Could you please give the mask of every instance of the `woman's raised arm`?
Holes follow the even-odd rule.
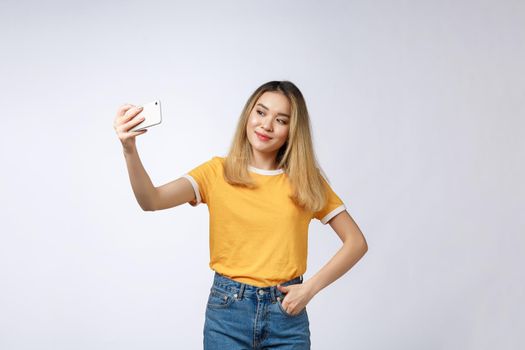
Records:
[[[117,112],[114,122],[114,128],[123,146],[123,151],[126,161],[128,172],[132,188],[137,201],[142,209],[146,211],[152,211],[170,208],[195,199],[195,194],[190,182],[182,177],[159,187],[155,187],[143,166],[138,153],[135,141],[135,137],[146,132],[146,130],[135,132],[128,131],[143,120],[139,115],[141,109],[129,104],[120,107]]]

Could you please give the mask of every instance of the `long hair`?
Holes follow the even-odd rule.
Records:
[[[246,128],[250,114],[260,96],[268,91],[281,93],[287,97],[291,105],[290,125],[288,138],[278,151],[276,157],[278,168],[282,168],[289,180],[292,188],[292,193],[289,197],[295,204],[306,210],[314,212],[322,209],[326,203],[326,195],[322,177],[328,180],[320,168],[316,159],[312,139],[309,115],[303,95],[297,87],[292,82],[285,80],[283,81],[270,81],[257,88],[248,99],[242,110],[230,148],[224,162],[224,179],[231,185],[246,187],[252,189],[258,187],[248,172],[248,166],[252,159],[252,147],[247,137]]]

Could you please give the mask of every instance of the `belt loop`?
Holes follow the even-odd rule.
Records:
[[[303,280],[303,275],[301,275],[300,277],[300,281],[302,284]]]
[[[276,300],[276,292],[277,288],[276,286],[272,286],[270,289],[271,300],[273,304]]]
[[[245,284],[241,283],[240,286],[239,292],[238,295],[238,299],[242,299],[244,290],[245,288]]]

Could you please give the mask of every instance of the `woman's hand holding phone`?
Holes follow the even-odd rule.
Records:
[[[141,112],[143,108],[135,106],[131,104],[126,104],[119,107],[115,117],[113,126],[125,150],[132,149],[135,145],[135,137],[144,134],[148,129],[144,129],[137,131],[129,131],[134,127],[143,121],[145,118],[138,114]]]

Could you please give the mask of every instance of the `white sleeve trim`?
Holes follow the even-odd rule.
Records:
[[[188,202],[191,206],[195,206],[199,205],[202,201],[201,200],[198,183],[196,182],[192,176],[188,174],[183,174],[185,175],[181,176],[187,178],[190,182],[194,190],[196,198],[196,203],[194,204],[191,203],[193,202]]]
[[[331,219],[338,214],[346,209],[346,206],[343,204],[333,210],[324,217],[321,220],[322,224],[326,225],[330,219]]]

